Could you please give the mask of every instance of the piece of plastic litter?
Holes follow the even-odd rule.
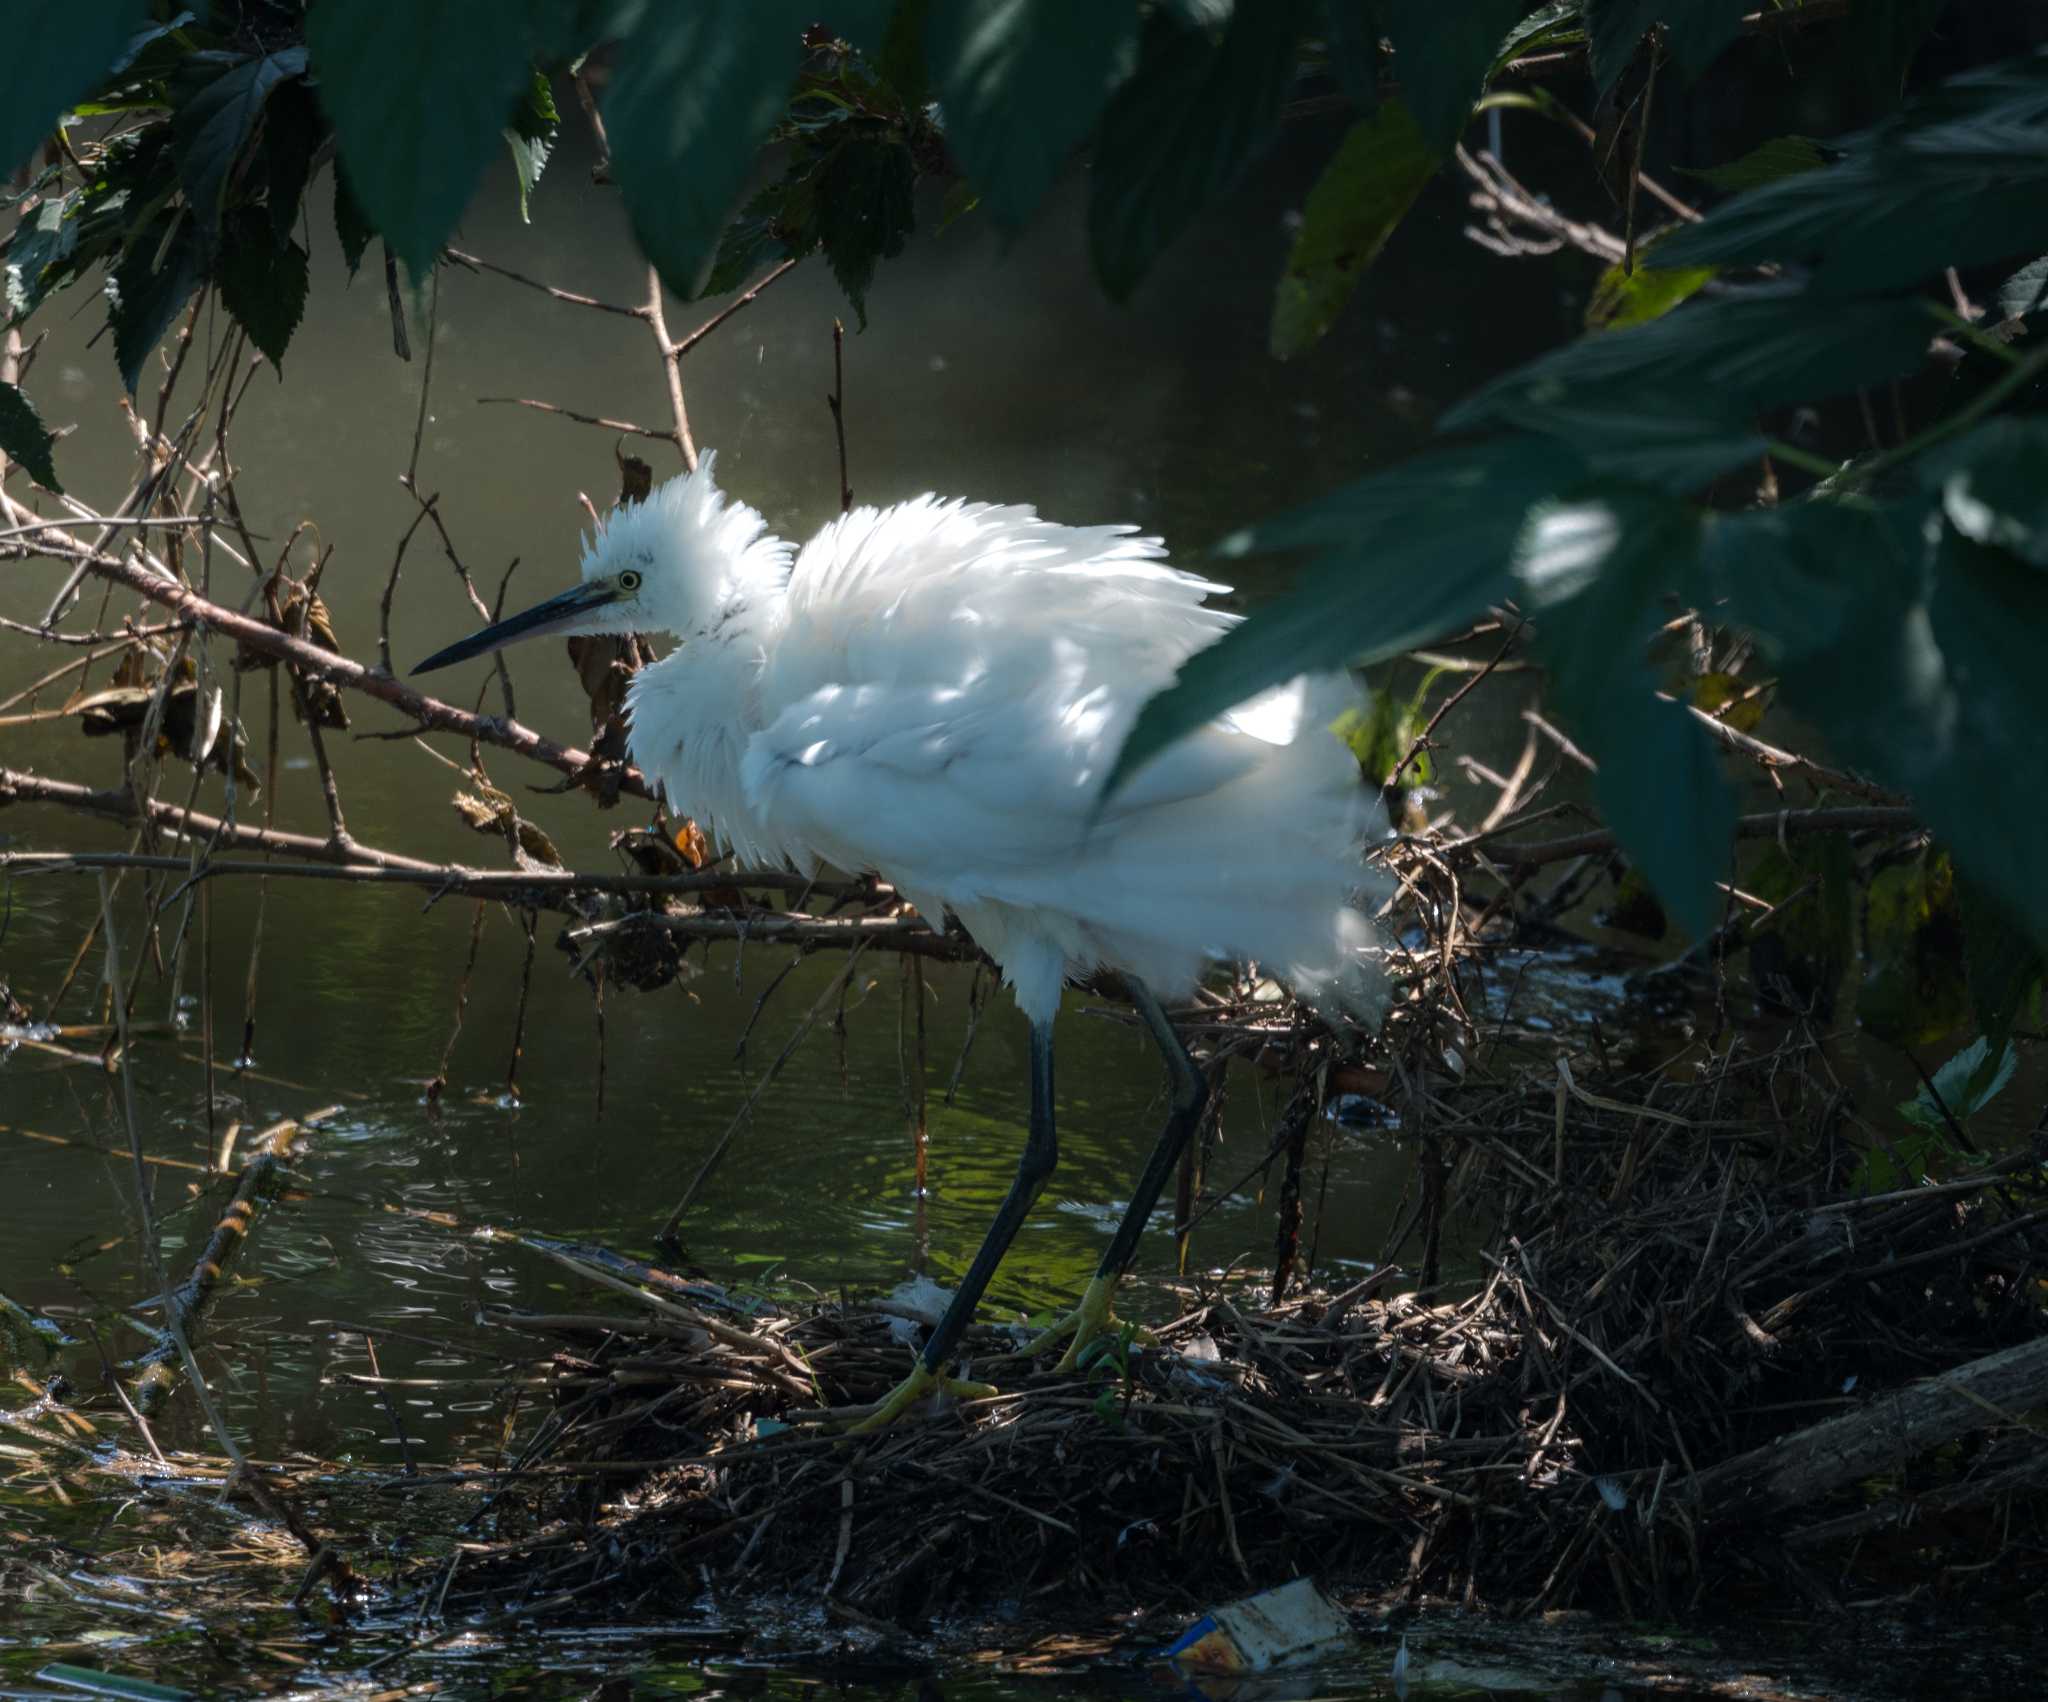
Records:
[[[1166,1658],[1193,1670],[1232,1673],[1256,1673],[1309,1663],[1352,1641],[1353,1634],[1349,1619],[1321,1593],[1311,1579],[1303,1578],[1213,1610],[1198,1620],[1163,1653]]]

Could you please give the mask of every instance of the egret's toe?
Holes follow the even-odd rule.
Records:
[[[1054,1370],[1063,1374],[1077,1369],[1081,1353],[1095,1339],[1123,1328],[1113,1311],[1115,1280],[1098,1275],[1092,1279],[1079,1304],[1020,1350],[1028,1358],[1069,1334],[1072,1338]],[[1144,1345],[1156,1345],[1156,1336],[1141,1327],[1133,1330],[1133,1339]]]
[[[989,1384],[954,1378],[933,1372],[919,1359],[908,1376],[877,1404],[873,1411],[848,1426],[848,1434],[869,1433],[880,1430],[893,1423],[930,1395],[940,1392],[959,1400],[976,1400],[994,1397],[1001,1391]]]

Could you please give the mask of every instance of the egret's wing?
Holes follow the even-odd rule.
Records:
[[[879,868],[900,878],[979,887],[986,879],[1082,854],[1150,812],[1196,802],[1248,774],[1270,747],[1247,734],[1215,724],[1170,747],[1098,813],[1099,784],[1136,710],[1133,693],[1076,702],[1042,675],[1031,690],[1004,690],[997,676],[985,676],[970,687],[828,686],[793,705],[748,742],[740,774],[749,810],[774,835],[813,846],[842,866]]]

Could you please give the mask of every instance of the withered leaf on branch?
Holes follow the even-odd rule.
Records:
[[[266,587],[264,621],[289,635],[298,636],[336,655],[344,654],[325,600],[300,581],[279,577]],[[305,680],[305,697],[321,727],[346,731],[350,724],[340,690],[324,677]],[[275,667],[276,656],[239,646],[233,666],[242,671]]]
[[[195,766],[208,765],[225,774],[232,772],[239,786],[251,795],[260,790],[260,780],[245,761],[246,737],[240,724],[225,714],[224,695],[217,684],[201,692],[194,662],[183,658],[166,692],[156,730],[156,753],[183,756]],[[161,672],[151,672],[147,653],[140,647],[125,655],[109,688],[71,699],[66,706],[86,737],[122,736],[132,746],[143,734],[160,687]]]
[[[479,779],[477,792],[457,791],[451,801],[457,813],[473,831],[502,838],[512,850],[516,864],[522,868],[561,868],[566,865],[550,838],[538,825],[520,815],[509,796]]]

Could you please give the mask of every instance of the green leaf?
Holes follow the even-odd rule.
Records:
[[[1349,747],[1365,774],[1382,786],[1391,781],[1424,724],[1422,712],[1429,689],[1442,670],[1431,668],[1413,694],[1404,700],[1385,687],[1371,688],[1362,707],[1347,710],[1330,729]],[[1402,785],[1429,785],[1435,771],[1427,750],[1419,750],[1398,778]]]
[[[2038,993],[2048,962],[2005,907],[1971,880],[1958,882],[1963,928],[1966,977],[1977,1022],[1992,1045],[2002,1045]]]
[[[308,291],[308,255],[296,242],[287,241],[281,249],[274,243],[267,220],[250,209],[239,209],[228,221],[216,274],[223,304],[273,366],[281,369],[283,354],[301,320]]]
[[[1273,133],[1294,74],[1296,39],[1303,8],[1299,0],[1249,0],[1235,8],[1220,42],[1201,30],[1167,24],[1162,16],[1147,33],[1137,73],[1114,95],[1101,119],[1089,210],[1089,231],[1096,272],[1107,294],[1125,300],[1156,257],[1211,199],[1227,187]]]
[[[1627,67],[1651,25],[1663,23],[1671,55],[1686,78],[1697,76],[1723,51],[1739,30],[1741,17],[1750,7],[1748,0],[1585,0],[1590,62],[1596,85],[1603,96]]]
[[[1950,80],[1916,99],[1898,117],[1841,141],[1842,159],[1825,169],[1803,172],[1749,191],[1713,210],[1703,221],[1671,233],[1659,247],[1662,264],[1740,266],[1795,262],[1810,267],[1816,292],[1865,294],[1911,284],[1950,266],[1970,266],[2048,247],[2048,58],[2036,57]]]
[[[2035,415],[1995,418],[1924,458],[1919,470],[1923,483],[1936,490],[1950,526],[1974,543],[2002,548],[2037,567],[2048,567],[2048,417]]]
[[[42,302],[53,280],[45,280],[48,269],[61,265],[75,250],[79,232],[79,221],[67,215],[77,206],[73,196],[50,196],[17,223],[0,260],[0,323],[24,320]]]
[[[559,116],[546,72],[534,71],[526,96],[520,101],[504,134],[514,167],[522,222],[530,222],[529,199],[544,171],[559,132]]]
[[[1687,580],[1698,545],[1698,520],[1688,508],[1673,500],[1624,487],[1544,505],[1529,519],[1512,563],[1517,605],[1533,618],[1537,653],[1546,668],[1547,696],[1598,764],[1594,790],[1604,818],[1676,920],[1698,940],[1712,931],[1722,909],[1714,883],[1728,875],[1736,806],[1709,738],[1681,705],[1655,697],[1647,642],[1665,617],[1663,594]]]
[[[1309,195],[1289,260],[1276,291],[1270,336],[1271,352],[1284,359],[1304,351],[1326,332],[1441,161],[1424,143],[1404,103],[1391,99],[1352,126]]]
[[[376,232],[350,188],[345,171],[337,159],[335,166],[334,222],[338,239],[351,277],[358,271],[369,243]]]
[[[503,134],[514,167],[521,221],[530,223],[530,197],[544,170],[551,151],[550,142],[520,136],[516,131],[509,128]]]
[[[622,38],[604,109],[617,176],[641,247],[672,289],[693,296],[715,253],[728,217],[753,168],[758,148],[780,117],[800,64],[802,33],[816,10],[804,0],[696,0],[686,8],[647,4]]]
[[[11,177],[70,104],[87,93],[122,53],[130,38],[147,21],[147,0],[94,0],[89,4],[58,5],[46,0],[0,0],[0,123],[0,182]]]
[[[1698,292],[1715,274],[1711,267],[1674,269],[1638,264],[1631,273],[1618,263],[1607,268],[1596,284],[1585,314],[1588,329],[1621,329],[1654,321]]]
[[[1756,409],[1817,399],[1914,371],[1923,361],[1930,323],[1924,308],[1910,300],[1813,301],[1797,291],[1773,290],[1694,305],[1646,324],[1589,336],[1510,372],[1445,414],[1439,424],[1450,431],[1498,423],[1576,439],[1584,455],[1607,469],[1687,488],[1755,454],[1759,445],[1750,422]],[[1658,245],[1659,261],[1668,260],[1671,238]]]
[[[1955,1054],[1933,1073],[1931,1089],[1924,1083],[1915,1098],[1898,1105],[1901,1115],[1922,1129],[1945,1131],[1949,1127],[1943,1109],[1958,1123],[1964,1125],[2002,1091],[2016,1073],[2019,1055],[2009,1041],[2001,1041],[1995,1049],[1989,1036],[1981,1036]]]
[[[1094,125],[1113,87],[1129,75],[1136,56],[1139,19],[1135,0],[945,0],[931,9],[924,46],[943,114],[948,141],[1000,226],[1015,231],[1029,218],[1073,151]]]
[[[1864,763],[1914,797],[1937,835],[1953,847],[1961,872],[1984,885],[2041,947],[2048,947],[2048,891],[2034,834],[2014,832],[2006,800],[2048,797],[2048,742],[2040,738],[2039,635],[2048,629],[2048,576],[2002,551],[1984,548],[1946,529],[1931,546],[1925,572],[1932,583],[1923,608],[1907,600],[1892,629],[1901,699],[1886,720],[1894,749],[1881,765],[1865,750]],[[1866,746],[1885,735],[1864,727]],[[1899,711],[1911,733],[1900,739]]]
[[[1373,10],[1394,49],[1393,68],[1402,97],[1412,113],[1427,147],[1447,154],[1465,130],[1473,108],[1514,24],[1535,9],[1529,0],[1394,0],[1379,0]]]
[[[197,220],[201,243],[210,251],[217,237],[227,185],[272,93],[284,81],[304,75],[308,58],[304,47],[293,47],[239,62],[203,86],[178,108],[171,122],[175,155],[188,206]]]
[[[201,247],[193,218],[181,209],[166,210],[129,240],[111,281],[108,316],[113,329],[116,362],[129,395],[137,392],[142,368],[204,275]]]
[[[1751,189],[1828,165],[1840,155],[1810,138],[1796,134],[1771,139],[1733,161],[1720,166],[1700,169],[1677,168],[1682,174],[1701,179],[1729,194]]]
[[[718,295],[736,289],[764,265],[792,255],[808,253],[815,244],[809,234],[811,194],[808,161],[801,170],[769,186],[749,201],[724,231],[711,269],[702,286],[702,295]]]
[[[544,70],[535,69],[524,92],[514,107],[509,127],[515,134],[525,139],[552,142],[559,132],[560,116],[554,97],[551,79]]]
[[[862,328],[866,327],[865,297],[879,259],[900,255],[915,224],[913,191],[916,171],[908,147],[884,134],[854,138],[840,144],[819,169],[816,193],[818,236],[831,269],[853,306]]]
[[[62,494],[62,487],[56,475],[52,453],[56,438],[44,425],[38,413],[23,391],[13,384],[0,381],[0,455],[13,460],[23,467],[35,482],[53,493]]]
[[[1567,46],[1583,44],[1587,41],[1582,0],[1550,0],[1514,25],[1500,43],[1489,73],[1489,81],[1515,59]]]
[[[1166,745],[1264,690],[1302,673],[1382,660],[1450,630],[1509,594],[1515,586],[1507,565],[1529,508],[1539,500],[1583,477],[1583,464],[1565,448],[1540,439],[1513,438],[1415,458],[1222,541],[1225,556],[1313,548],[1318,557],[1291,589],[1183,663],[1173,683],[1146,703],[1103,790],[1107,797]]]
[[[265,115],[264,156],[267,177],[266,198],[274,239],[280,245],[290,237],[298,221],[301,204],[322,130],[318,109],[309,85],[302,78],[286,81],[272,92]]]
[[[378,0],[324,0],[306,13],[306,36],[322,105],[333,124],[349,184],[375,228],[416,275],[425,273],[458,223],[499,139],[507,113],[530,83],[534,45],[544,28],[530,15],[559,8],[491,0],[416,0],[393,6]],[[625,78],[633,59],[622,52],[618,77]],[[689,8],[692,17],[711,9],[708,2]]]

